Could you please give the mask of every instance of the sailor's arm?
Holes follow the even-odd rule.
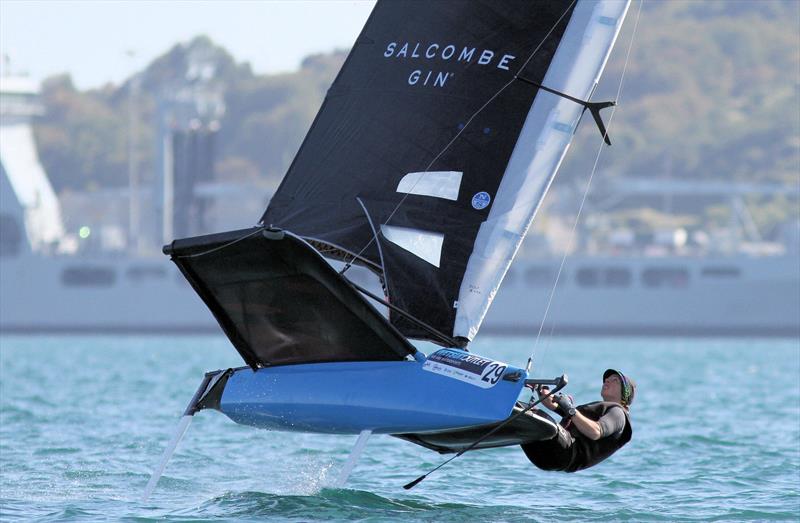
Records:
[[[576,428],[585,436],[593,440],[597,440],[603,437],[603,431],[601,425],[585,416],[578,411],[577,410],[571,419]]]
[[[586,417],[577,410],[572,418],[573,423],[583,435],[593,440],[597,440],[604,437],[621,433],[624,428],[625,422],[625,417],[620,408],[610,408],[597,422]]]

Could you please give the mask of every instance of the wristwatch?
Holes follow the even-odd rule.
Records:
[[[571,417],[575,415],[576,413],[576,409],[573,405],[568,411],[568,415]]]

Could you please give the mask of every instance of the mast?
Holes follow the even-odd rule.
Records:
[[[528,114],[506,170],[487,220],[481,225],[458,296],[458,310],[453,335],[471,340],[477,333],[488,309],[541,204],[568,149],[585,107],[554,92],[564,93],[579,100],[588,100],[598,82],[620,30],[629,6],[628,0],[602,0],[597,2],[580,1],[576,6],[569,24],[542,83],[549,90],[540,90]]]

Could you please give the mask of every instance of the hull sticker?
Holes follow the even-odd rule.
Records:
[[[486,389],[490,388],[497,384],[505,371],[507,364],[458,350],[440,349],[429,356],[423,366],[423,370],[449,377]]]

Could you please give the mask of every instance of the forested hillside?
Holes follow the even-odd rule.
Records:
[[[782,2],[738,0],[726,1],[647,1],[644,6],[627,70],[619,107],[613,125],[617,145],[610,168],[615,173],[630,175],[648,175],[668,164],[673,177],[689,179],[708,178],[720,180],[797,182],[800,170],[800,99],[798,95],[798,74],[800,66],[800,3],[793,0]],[[638,6],[633,4],[597,98],[614,98],[619,81]]]
[[[660,0],[645,2],[624,79],[624,85],[610,131],[614,146],[605,152],[600,167],[611,176],[657,176],[668,170],[671,178],[777,182],[797,184],[800,171],[800,100],[797,93],[800,65],[800,2],[769,0],[700,1]],[[262,178],[279,180],[293,157],[346,53],[342,51],[308,57],[297,72],[279,75],[258,75],[203,36],[175,46],[141,72],[141,89],[137,97],[138,157],[145,182],[152,179],[155,136],[154,113],[157,97],[184,75],[189,54],[200,52],[213,57],[220,88],[224,90],[226,111],[221,123],[217,168],[217,178],[243,180]],[[86,190],[127,184],[128,105],[131,82],[83,92],[75,89],[68,75],[48,79],[42,87],[47,114],[36,123],[36,134],[41,156],[57,190]],[[565,178],[585,176],[592,168],[599,137],[589,119],[585,121],[561,173]],[[639,4],[634,3],[595,99],[613,99],[617,92]]]

